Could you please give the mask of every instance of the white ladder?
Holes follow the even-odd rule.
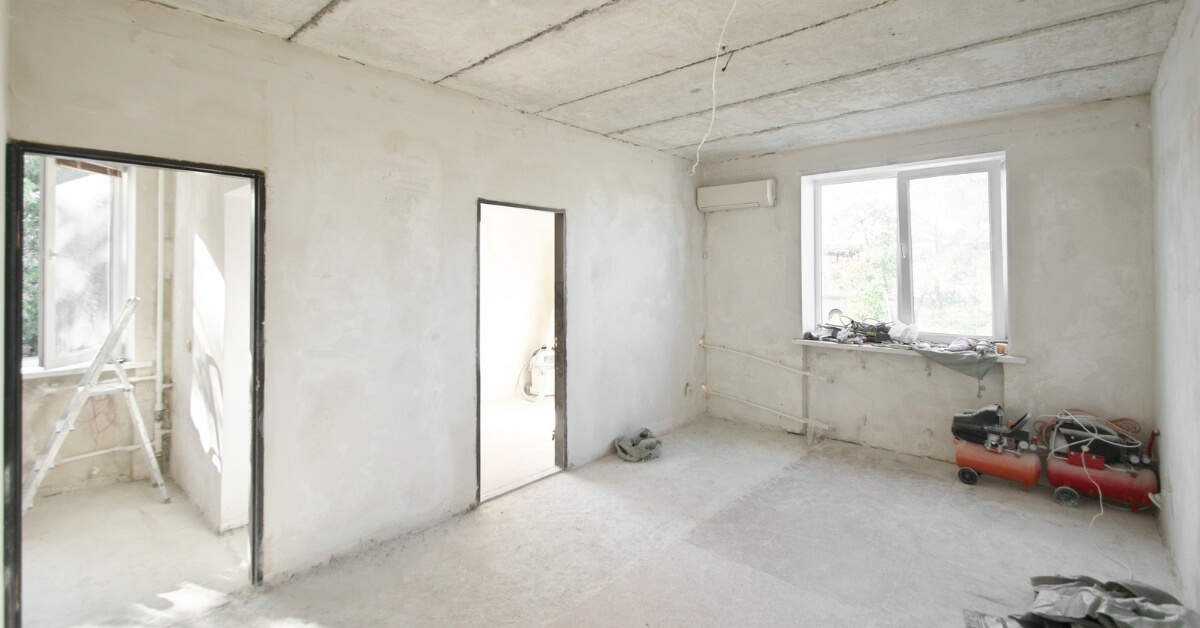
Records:
[[[68,433],[75,429],[75,424],[87,400],[93,397],[122,393],[126,402],[135,433],[141,445],[113,448],[117,450],[141,449],[146,456],[152,480],[160,490],[165,504],[170,500],[134,394],[134,389],[120,361],[112,360],[111,354],[141,298],[135,296],[128,300],[116,325],[107,337],[82,378],[71,400],[54,426],[54,431],[35,461],[32,471],[27,477],[23,490],[22,514],[33,506],[34,498],[49,469],[54,467],[59,452]],[[100,376],[106,364],[110,364],[118,377],[114,380],[99,381]],[[63,461],[77,460],[94,454],[86,454]]]

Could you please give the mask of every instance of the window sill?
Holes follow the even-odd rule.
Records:
[[[901,348],[891,348],[878,346],[847,344],[825,341],[793,339],[793,344],[815,347],[853,351],[858,351],[915,357],[924,357],[905,346]],[[1027,358],[1009,355],[1000,355],[998,362],[1004,364],[1027,364]]]
[[[74,375],[82,375],[90,365],[90,363],[85,363],[51,369],[44,369],[40,367],[22,367],[22,380],[43,379]],[[152,368],[154,365],[153,361],[128,361],[123,363],[123,367],[128,371],[146,368]],[[112,372],[114,368],[106,363],[103,372]]]

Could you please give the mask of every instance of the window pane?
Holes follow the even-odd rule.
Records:
[[[895,320],[897,299],[897,211],[896,178],[873,180],[820,186],[821,272],[821,319],[826,320],[831,310],[838,309],[845,315],[857,320],[872,318],[885,322]]]
[[[979,172],[914,179],[910,181],[909,190],[912,251],[912,269],[915,322],[921,332],[985,336],[993,334],[988,173]]]
[[[50,270],[53,274],[55,313],[54,346],[56,354],[63,354],[99,346],[109,331],[109,244],[114,182],[113,177],[56,165],[57,183],[55,187],[54,248]]]

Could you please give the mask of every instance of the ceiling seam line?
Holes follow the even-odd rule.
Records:
[[[314,27],[329,13],[335,8],[348,0],[329,0],[328,3],[314,14],[291,34],[285,41],[291,42],[302,33]]]
[[[751,132],[731,135],[709,140],[710,144],[722,141],[771,133],[794,127],[831,121],[854,115],[879,112],[922,103],[939,98],[957,96],[985,90],[1003,87],[1050,78],[1060,75],[1128,64],[1155,57],[1161,57],[1165,53],[1160,52],[1116,61],[1064,70],[988,85],[934,95],[883,107],[851,111],[833,116],[778,126]],[[691,148],[695,144],[688,144],[659,150],[666,152]]]
[[[608,0],[604,4],[584,10],[564,21],[547,28],[525,39],[495,51],[467,66],[432,82],[434,84],[438,84],[484,64],[502,54],[531,42],[555,30],[559,30],[571,23],[619,3],[622,0]]]
[[[867,75],[937,58],[1018,39],[1028,36],[1089,21],[1101,19],[1122,13],[1132,12],[1151,5],[1170,1],[1172,0],[1151,0],[1141,4],[1087,17],[1070,20],[988,40],[980,41],[926,55],[906,59],[786,89],[718,106],[718,111],[729,108],[796,93],[806,89],[848,79],[860,78]],[[706,113],[707,109],[675,116],[610,132],[615,135]]]
[[[137,0],[137,1],[167,9],[184,12],[220,23],[229,25],[233,27],[249,30],[253,32],[274,37],[279,37],[278,33],[272,33],[253,26],[240,24],[217,17],[168,4],[164,1],[160,0]]]
[[[862,12],[869,11],[890,3],[895,0],[884,0],[874,5],[862,8],[815,23],[787,33],[782,34],[737,48],[728,50],[722,53],[731,55],[735,52],[748,49],[783,38],[790,37],[805,31],[821,27],[836,21],[850,17]],[[537,114],[572,104],[600,95],[634,85],[638,83],[654,79],[667,74],[703,64],[707,64],[711,57],[706,58],[696,61],[624,84],[599,91],[579,98],[554,105],[541,110]]]
[[[891,134],[900,133],[921,129],[926,129],[931,127],[916,127],[907,131],[903,130],[897,131],[889,131],[856,138],[849,140],[833,140],[823,141],[801,147],[790,147],[781,150],[786,152],[791,150],[812,148],[850,141],[854,141],[879,137]],[[719,158],[709,162],[709,165],[724,163],[732,161],[747,160],[779,153],[781,149],[775,149],[747,155],[730,156],[723,158]],[[1117,96],[1099,101],[1090,101],[1083,103],[1076,103],[1078,105],[1137,97],[1140,94],[1132,94],[1134,95]],[[1021,110],[1012,113],[1019,113],[1033,111],[1045,108],[1065,106],[1071,106],[1070,102],[1059,105],[1048,105]],[[993,117],[994,116],[987,116],[984,118],[979,118],[963,120],[953,124],[960,124],[969,123]],[[677,157],[681,159],[686,159],[686,158],[659,150],[665,154]],[[1139,58],[1143,58],[1157,55],[1147,55]],[[646,148],[651,148],[643,145],[637,145]]]

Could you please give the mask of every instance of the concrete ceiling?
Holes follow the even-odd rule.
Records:
[[[717,79],[717,116],[702,156],[707,162],[1006,114],[1044,106],[1082,103],[1149,92],[1183,0],[740,0],[729,21]],[[624,141],[690,158],[710,123],[714,49],[731,0],[235,0],[155,0],[283,38],[294,43],[455,89],[484,99]]]

